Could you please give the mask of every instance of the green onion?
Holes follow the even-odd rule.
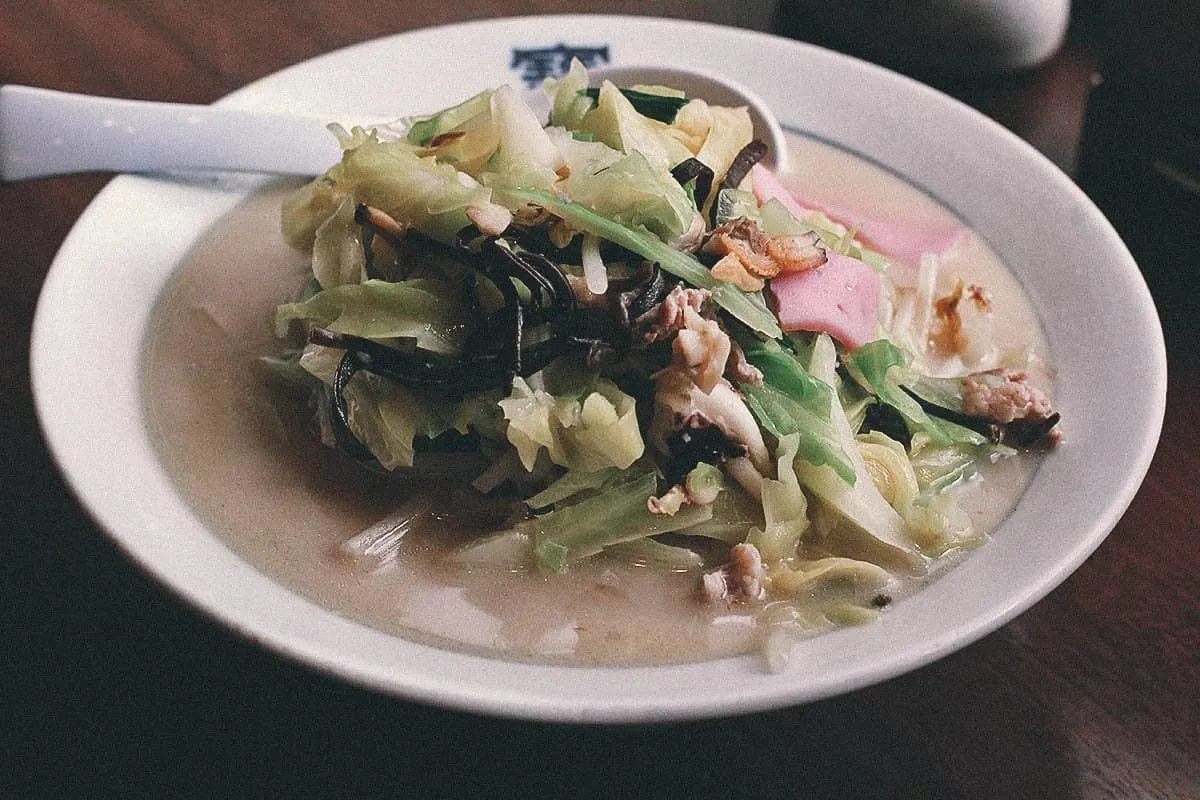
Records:
[[[502,192],[509,197],[545,208],[565,220],[578,230],[592,234],[630,250],[650,261],[658,263],[663,270],[697,287],[709,289],[718,305],[752,329],[770,338],[780,338],[782,332],[774,315],[766,306],[760,295],[745,293],[731,284],[713,278],[708,269],[690,254],[674,249],[646,230],[636,230],[602,216],[582,205],[562,199],[543,191],[523,189],[506,189]]]

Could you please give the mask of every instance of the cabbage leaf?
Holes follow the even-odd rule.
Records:
[[[631,228],[643,227],[664,241],[675,239],[690,229],[696,211],[686,191],[666,170],[654,168],[641,152],[633,152],[593,172],[573,170],[563,185],[572,200],[589,208],[604,217]]]
[[[626,469],[644,453],[644,443],[638,425],[634,399],[607,379],[593,377],[585,381],[576,381],[553,394],[540,388],[534,390],[522,377],[515,377],[511,395],[499,403],[508,422],[507,439],[517,451],[526,470],[532,471],[540,451],[544,449],[552,462],[569,469],[590,472],[612,467]]]
[[[304,301],[280,305],[275,312],[276,335],[285,336],[292,321],[299,320],[337,332],[373,339],[414,338],[419,346],[435,352],[455,352],[459,349],[466,313],[456,293],[439,281],[428,279],[412,279],[396,282],[369,280],[360,284],[345,284],[321,291]]]
[[[795,555],[800,538],[809,525],[807,514],[808,502],[795,473],[794,464],[799,444],[799,434],[790,434],[781,438],[775,452],[777,467],[777,479],[764,478],[762,485],[762,502],[765,520],[763,526],[750,529],[746,540],[757,547],[766,562],[787,560]]]
[[[906,352],[887,339],[880,339],[863,345],[846,355],[845,362],[852,376],[885,403],[897,411],[905,421],[910,433],[923,432],[935,445],[946,445],[951,442],[948,433],[924,411],[919,402],[905,392],[901,386],[911,359]]]
[[[562,571],[570,562],[594,555],[612,545],[678,530],[698,524],[712,516],[711,506],[687,505],[671,516],[652,513],[647,506],[647,500],[657,492],[657,478],[652,471],[607,490],[579,503],[559,508],[548,514],[521,522],[514,528],[532,535],[537,560],[542,570],[550,572]]]
[[[855,545],[870,560],[881,563],[895,563],[917,571],[922,565],[922,560],[908,534],[904,519],[886,500],[870,478],[852,430],[840,404],[835,401],[830,405],[830,417],[832,428],[858,479],[851,485],[844,480],[828,465],[817,466],[801,458],[795,461],[797,478],[810,492],[849,525]],[[829,335],[821,334],[815,340],[809,371],[813,378],[831,385],[837,381],[836,369],[837,357],[835,345]]]
[[[423,146],[427,145],[439,135],[457,128],[469,120],[487,112],[490,107],[492,90],[485,90],[461,103],[442,110],[434,114],[409,120],[407,139],[411,144]]]
[[[400,385],[370,373],[359,372],[347,383],[344,392],[351,431],[386,470],[413,466],[413,437],[420,435],[432,438],[453,427],[453,423],[447,420],[429,404],[423,402],[412,393]]]
[[[683,143],[669,133],[669,125],[645,116],[638,112],[629,99],[611,81],[604,81],[601,85],[596,105],[581,118],[575,130],[593,135],[599,141],[626,154],[638,151],[657,169],[667,170],[693,155]]]

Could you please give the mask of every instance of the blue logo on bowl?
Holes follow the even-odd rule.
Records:
[[[609,49],[608,45],[594,46],[572,46],[560,43],[553,47],[524,49],[513,48],[510,68],[521,71],[521,80],[530,88],[536,88],[546,77],[559,77],[567,72],[573,58],[578,58],[584,66],[590,68],[610,61]]]

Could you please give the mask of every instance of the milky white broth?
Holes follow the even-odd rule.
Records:
[[[318,443],[305,425],[308,415],[257,361],[281,348],[271,329],[275,305],[293,299],[308,274],[307,256],[287,249],[279,233],[279,207],[287,188],[263,191],[247,199],[198,243],[163,298],[146,352],[144,396],[153,433],[162,456],[182,492],[232,549],[272,578],[336,612],[408,638],[514,658],[587,664],[638,664],[709,658],[748,651],[757,645],[752,609],[708,607],[697,600],[698,575],[633,565],[601,557],[557,575],[463,568],[446,561],[445,554],[483,529],[502,525],[503,516],[471,498],[470,490],[441,481],[419,488],[399,476],[377,476]],[[954,223],[950,213],[899,179],[838,150],[793,136],[791,141],[796,181],[813,200],[842,206],[869,207],[901,223]],[[995,329],[1016,342],[1038,333],[1039,325],[1015,281],[983,243],[971,240],[943,270],[989,289],[998,317]],[[372,573],[338,555],[341,543],[424,491],[433,493],[437,517],[409,534],[395,566]],[[985,468],[986,479],[963,500],[978,527],[993,531],[1020,494],[1033,469],[1035,459],[1020,456]]]

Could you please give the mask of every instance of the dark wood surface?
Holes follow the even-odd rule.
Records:
[[[1045,67],[1019,75],[923,76],[1013,128],[1071,174],[1086,175],[1134,249],[1162,312],[1169,350],[1170,382],[1165,434],[1146,482],[1122,521],[1095,555],[1043,602],[984,640],[922,669],[875,687],[808,706],[733,719],[673,725],[581,728],[484,718],[396,701],[328,679],[243,641],[181,604],[127,562],[75,502],[39,436],[28,379],[29,331],[39,289],[59,244],[108,176],[77,176],[0,187],[0,445],[3,449],[0,520],[0,797],[340,796],[457,797],[473,796],[1084,797],[1200,797],[1200,412],[1200,365],[1195,340],[1198,251],[1157,224],[1169,218],[1200,229],[1200,218],[1181,201],[1159,215],[1164,195],[1149,179],[1122,177],[1117,191],[1106,176],[1124,174],[1106,160],[1082,165],[1079,147],[1091,78],[1106,56],[1109,3],[1079,4],[1067,47]],[[444,4],[367,0],[359,2],[176,2],[172,0],[30,1],[0,4],[0,82],[150,99],[208,103],[258,77],[339,46],[414,28],[478,17],[564,11],[624,11],[623,2],[468,0]],[[732,3],[657,3],[652,12],[820,37],[764,2]],[[1095,141],[1117,138],[1129,122],[1116,112],[1088,127]],[[1138,146],[1098,148],[1098,159],[1130,158]],[[1196,14],[1180,13],[1173,24],[1194,30]]]

